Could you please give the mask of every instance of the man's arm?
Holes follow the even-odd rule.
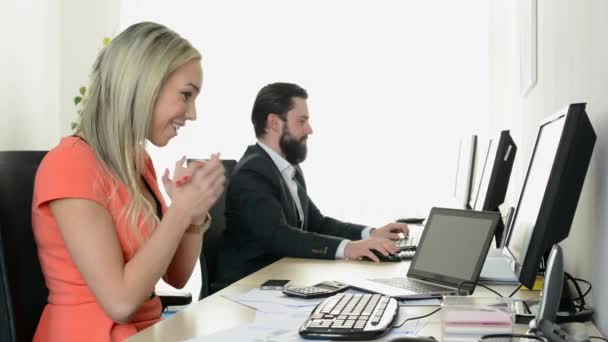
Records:
[[[329,217],[323,215],[310,198],[308,198],[309,202],[308,215],[309,222],[308,226],[309,230],[322,234],[340,237],[351,240],[358,240],[362,239],[362,231],[367,226],[343,222],[333,218]]]
[[[274,195],[272,183],[262,175],[250,170],[243,170],[231,180],[229,199],[232,203],[232,207],[238,217],[238,226],[246,232],[252,235],[255,239],[267,252],[278,256],[301,257],[308,257],[333,259],[337,248],[342,239],[313,232],[304,231],[287,223],[280,200]]]
[[[315,231],[321,234],[325,234],[342,237],[352,241],[345,243],[346,239],[340,244],[335,257],[338,258],[357,259],[361,257],[366,257],[374,261],[380,261],[370,250],[376,250],[385,255],[396,253],[396,248],[393,242],[389,238],[393,235],[397,236],[396,233],[386,237],[388,230],[396,227],[384,227],[380,229],[371,229],[366,226],[343,222],[327,216],[323,216],[314,203],[308,197],[309,203],[308,213],[309,221],[308,227],[310,231]],[[363,231],[367,231],[367,236],[362,236]],[[385,233],[386,230],[386,234],[377,234],[378,232]],[[404,230],[407,234],[407,225]]]

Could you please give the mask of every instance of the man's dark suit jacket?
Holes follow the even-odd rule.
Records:
[[[304,179],[300,168],[296,167],[295,179],[298,184],[298,191],[304,218],[303,228],[300,229],[297,209],[287,184],[272,159],[263,148],[256,144],[248,147],[245,153],[235,168],[226,191],[226,230],[224,234],[224,244],[219,253],[217,268],[217,281],[227,285],[240,279],[284,257],[303,257],[333,259],[338,246],[343,239],[360,240],[364,226],[346,223],[322,215],[307,194]]]

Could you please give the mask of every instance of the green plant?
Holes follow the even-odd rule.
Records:
[[[76,107],[76,111],[79,119],[82,113],[82,105],[85,98],[86,93],[87,89],[86,86],[81,86],[79,89],[79,95],[75,96],[73,99],[74,104]],[[108,37],[104,37],[102,41],[103,47],[107,46],[111,41],[112,39]],[[71,130],[75,130],[78,124],[75,121],[71,122]]]

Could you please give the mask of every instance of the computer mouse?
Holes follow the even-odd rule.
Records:
[[[383,255],[380,251],[373,250],[372,251],[378,258],[381,262],[398,262],[402,261],[402,258],[397,254],[390,254],[387,256]],[[363,257],[362,260],[371,261],[373,261],[371,259],[367,257]]]
[[[434,337],[430,336],[427,337],[423,336],[404,336],[400,337],[397,337],[389,340],[389,342],[435,342],[437,341]]]

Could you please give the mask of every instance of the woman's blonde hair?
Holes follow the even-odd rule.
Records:
[[[145,198],[143,194],[141,179],[145,161],[145,147],[152,120],[152,116],[159,91],[166,79],[179,67],[190,61],[201,58],[200,53],[186,40],[173,31],[162,25],[150,22],[142,22],[129,27],[112,40],[99,54],[92,68],[91,78],[77,130],[81,133],[105,168],[126,185],[131,201],[125,212],[127,219],[135,229],[135,235],[141,242],[141,235],[137,226],[139,215],[143,214],[144,222],[155,217],[153,207]]]

